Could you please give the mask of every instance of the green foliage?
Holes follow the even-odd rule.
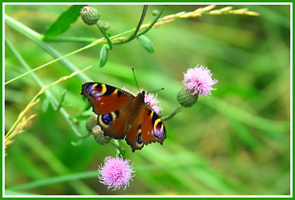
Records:
[[[240,15],[205,15],[196,18],[176,19],[172,22],[150,30],[147,35],[154,45],[155,53],[147,54],[140,44],[134,41],[121,45],[114,45],[108,56],[107,65],[100,69],[100,44],[79,51],[57,62],[52,63],[5,85],[5,133],[10,129],[19,114],[39,91],[42,84],[47,85],[51,84],[60,78],[91,65],[94,66],[77,76],[57,84],[41,96],[41,101],[30,110],[26,117],[37,114],[25,128],[24,132],[15,136],[14,141],[6,150],[5,165],[5,194],[72,195],[102,194],[161,195],[286,195],[290,193],[290,5],[235,5],[234,9],[245,8],[260,13],[259,17]],[[176,97],[183,84],[183,73],[199,64],[208,67],[218,83],[213,86],[214,90],[210,98],[200,97],[195,105],[189,108],[184,108],[172,118],[164,122],[167,130],[167,138],[162,145],[153,143],[133,153],[125,141],[120,142],[126,152],[125,157],[130,160],[136,172],[130,186],[125,190],[110,191],[98,181],[97,167],[101,164],[106,156],[114,156],[118,153],[112,144],[100,145],[96,143],[92,135],[82,140],[78,137],[76,132],[86,136],[85,119],[92,114],[92,109],[84,110],[86,106],[81,93],[81,84],[92,80],[137,92],[131,67],[135,67],[136,77],[140,88],[150,91],[165,87],[158,95],[165,116],[171,113],[178,105]],[[47,41],[22,27],[12,28],[10,23],[6,21],[5,36],[29,66],[33,69],[82,48],[103,37],[97,27],[85,25],[79,18],[67,31],[58,36],[64,40],[51,39]],[[72,7],[67,5],[14,5],[5,5],[5,14],[25,26],[41,34],[66,10]],[[110,23],[112,36],[135,28],[141,15],[143,5],[95,5],[101,16],[100,23]],[[7,45],[5,51],[5,82],[31,70],[23,67]],[[165,8],[164,15],[174,14],[183,11],[192,11],[204,6],[192,5],[170,5]],[[144,24],[154,20],[152,9],[161,9],[160,5],[149,5]],[[58,105],[65,89],[67,90],[62,105],[58,113],[52,105]],[[50,99],[51,106],[42,104],[45,99]],[[34,81],[37,76],[40,82]]]
[[[154,47],[152,41],[150,39],[143,35],[141,35],[137,37],[140,42],[145,49],[150,53],[154,53]]]
[[[59,17],[46,31],[44,35],[44,38],[48,39],[59,35],[63,33],[69,29],[73,23],[75,23],[78,18],[80,15],[79,11],[84,7],[81,5],[71,5],[66,11],[62,13]]]
[[[108,47],[107,45],[103,45],[100,52],[100,62],[99,66],[102,67],[106,64],[108,57]]]

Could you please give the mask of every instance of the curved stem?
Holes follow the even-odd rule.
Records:
[[[78,136],[80,139],[84,139],[91,135],[91,132],[88,132],[88,133],[84,135]]]
[[[149,31],[158,20],[162,14],[164,10],[165,6],[164,4],[162,7],[162,9],[158,15],[157,16],[156,15],[154,19],[148,27],[142,31],[137,34],[137,36],[143,35],[144,34]]]
[[[98,22],[96,23],[98,24],[96,24],[98,28],[99,28],[102,33],[104,37],[105,38],[106,38],[110,48],[108,49],[112,50],[112,43],[110,39],[102,28]]]
[[[171,118],[179,112],[181,112],[179,111],[183,108],[182,107],[181,105],[177,105],[179,106],[169,115],[161,118],[162,122],[163,121],[167,120]]]
[[[133,34],[128,38],[126,40],[119,43],[116,44],[121,44],[129,42],[135,38],[136,37],[139,30],[143,22],[147,11],[148,5],[144,5],[143,11],[139,22]]]

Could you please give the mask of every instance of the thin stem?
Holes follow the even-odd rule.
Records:
[[[61,60],[66,57],[72,55],[90,47],[96,45],[92,43],[86,46],[68,54],[64,56],[59,55],[59,53],[57,53],[57,51],[52,48],[47,44],[41,41],[36,40],[39,42],[35,42],[44,48],[43,49],[47,50],[46,51],[55,57],[59,57],[58,58],[47,63],[36,68],[21,75],[10,80],[6,82],[5,81],[5,85],[14,81],[31,73],[45,67],[46,66],[55,62]],[[77,69],[73,69],[73,66],[70,66],[71,70],[69,71],[74,72],[80,70],[75,67]],[[83,81],[87,80],[86,79],[86,78],[79,76],[85,76],[83,75],[77,75],[77,77],[82,78]],[[64,60],[61,62],[65,63],[66,61]],[[66,67],[68,66],[69,68],[69,65],[66,65]],[[89,79],[88,76],[87,79]]]
[[[26,27],[17,21],[12,18],[8,17],[10,16],[5,16],[5,23],[11,27],[31,40],[37,44],[46,51],[50,54],[56,59],[36,68],[6,82],[5,81],[5,85],[35,71],[36,71],[57,61],[60,61],[68,70],[72,72],[79,71],[79,69],[67,60],[65,59],[64,58],[84,50],[96,45],[101,42],[103,41],[101,40],[97,41],[99,42],[94,42],[86,46],[68,54],[64,56],[62,56],[54,49],[48,44],[41,40],[43,38],[42,37],[38,35],[39,34],[35,32],[27,27]],[[86,82],[91,80],[90,78],[83,73],[79,74],[77,74],[77,76],[81,81]]]
[[[110,39],[102,28],[100,24],[97,22],[96,24],[98,28],[99,28],[102,33],[105,39],[106,38],[108,42],[110,48],[108,49],[112,50],[112,43]]]
[[[78,136],[80,139],[84,139],[90,136],[91,134],[91,132],[88,132],[88,133],[84,135]]]
[[[66,55],[62,56],[54,49],[49,45],[42,41],[43,35],[40,34],[22,24],[21,23],[6,15],[5,16],[5,23],[37,44],[54,57],[56,58],[56,59],[49,62],[32,70],[28,71],[28,72],[10,80],[6,82],[5,81],[5,85],[14,81],[33,72],[43,68],[49,65],[58,61],[59,61],[64,65],[72,72],[77,71],[79,70],[68,61],[65,58],[69,56],[94,46],[100,43],[103,43],[107,40],[102,38],[94,41],[94,39],[88,38],[81,39],[75,38],[70,38],[66,39],[61,37],[59,38],[46,39],[46,41],[59,41],[63,39],[67,41],[71,41],[77,39],[78,41],[85,42],[92,42],[92,43],[84,47],[77,50]],[[139,25],[136,30],[134,29],[120,33],[116,35],[109,38],[111,40],[133,31],[134,31],[135,35],[133,33],[133,37],[128,38],[132,40],[136,35],[136,34],[142,23],[144,16],[146,12],[147,6],[145,6],[142,15]],[[77,75],[77,76],[80,80],[84,82],[91,81],[85,74],[82,73]],[[122,42],[116,42],[116,41],[112,44],[122,44]]]
[[[124,151],[123,150],[118,140],[114,139],[111,140],[111,144],[113,144],[116,148],[119,154],[121,154],[123,159],[125,159]]]
[[[137,34],[137,36],[143,35],[144,34],[149,31],[158,20],[162,14],[164,10],[165,6],[166,5],[163,5],[161,10],[159,14],[157,16],[156,15],[154,19],[148,27],[142,31]]]
[[[43,41],[50,42],[76,42],[91,43],[96,41],[98,39],[93,38],[79,37],[70,37],[56,36],[58,37],[50,38],[44,38]]]
[[[64,102],[65,95],[67,91],[68,90],[64,90],[64,91],[61,96],[61,99],[58,105],[57,106],[56,111],[60,111],[59,110],[62,106]]]
[[[126,40],[119,43],[116,44],[121,44],[129,42],[135,38],[136,37],[139,30],[143,22],[147,11],[148,5],[144,5],[143,11],[139,22],[133,34],[128,38]]]
[[[16,57],[24,68],[29,71],[31,70],[30,66],[29,66],[17,51],[7,38],[5,38],[5,41],[7,45],[12,52]],[[81,133],[75,128],[74,124],[70,119],[70,117],[63,107],[62,106],[59,110],[59,111],[65,119],[74,132],[78,137],[83,137]],[[51,103],[52,107],[56,110],[57,108],[58,102],[55,98],[50,92],[49,90],[45,90],[45,92],[46,96],[50,98]],[[35,73],[33,73],[31,74],[33,78],[42,89],[45,86],[43,82],[37,77]]]
[[[179,111],[183,108],[182,107],[181,105],[177,105],[179,106],[169,115],[161,118],[163,122],[164,121],[167,120],[171,118],[179,112],[181,112]]]

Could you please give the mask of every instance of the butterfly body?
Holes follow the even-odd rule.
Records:
[[[145,95],[144,91],[135,96],[128,92],[103,83],[89,82],[83,85],[81,94],[85,96],[91,104],[94,113],[98,114],[97,120],[99,125],[104,132],[104,135],[117,139],[126,139],[127,144],[131,146],[133,152],[136,150],[140,150],[143,146],[153,142],[158,142],[162,144],[166,136],[166,130],[163,123],[157,114],[148,104],[144,102]]]

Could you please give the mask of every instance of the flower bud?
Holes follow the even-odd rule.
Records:
[[[100,126],[98,125],[97,120],[97,114],[96,116],[95,114],[88,118],[88,120],[86,122],[86,128],[88,132],[92,133],[97,143],[102,144],[107,144],[111,139],[110,137],[106,136],[104,136],[104,133]]]
[[[152,15],[155,16],[156,16],[160,13],[159,12],[157,9],[153,9],[152,11]]]
[[[108,30],[110,27],[109,23],[104,23],[102,26],[102,27],[104,30]]]
[[[84,6],[81,10],[80,12],[81,16],[81,17],[84,22],[85,23],[90,26],[96,24],[100,18],[100,13],[97,11],[98,10],[90,6]]]
[[[97,125],[98,125],[97,119],[97,115],[95,114],[91,116],[87,119],[86,124],[87,125],[85,125],[88,132],[91,133],[92,133],[92,128]]]
[[[109,142],[111,139],[111,137],[105,136],[104,137],[104,133],[103,131],[99,125],[97,125],[93,127],[92,132],[93,135],[97,143],[101,144],[102,145],[109,143]]]
[[[195,91],[186,88],[185,86],[184,88],[180,90],[177,96],[177,99],[180,105],[184,107],[190,107],[194,105],[197,101],[198,97],[198,94],[191,94]]]

